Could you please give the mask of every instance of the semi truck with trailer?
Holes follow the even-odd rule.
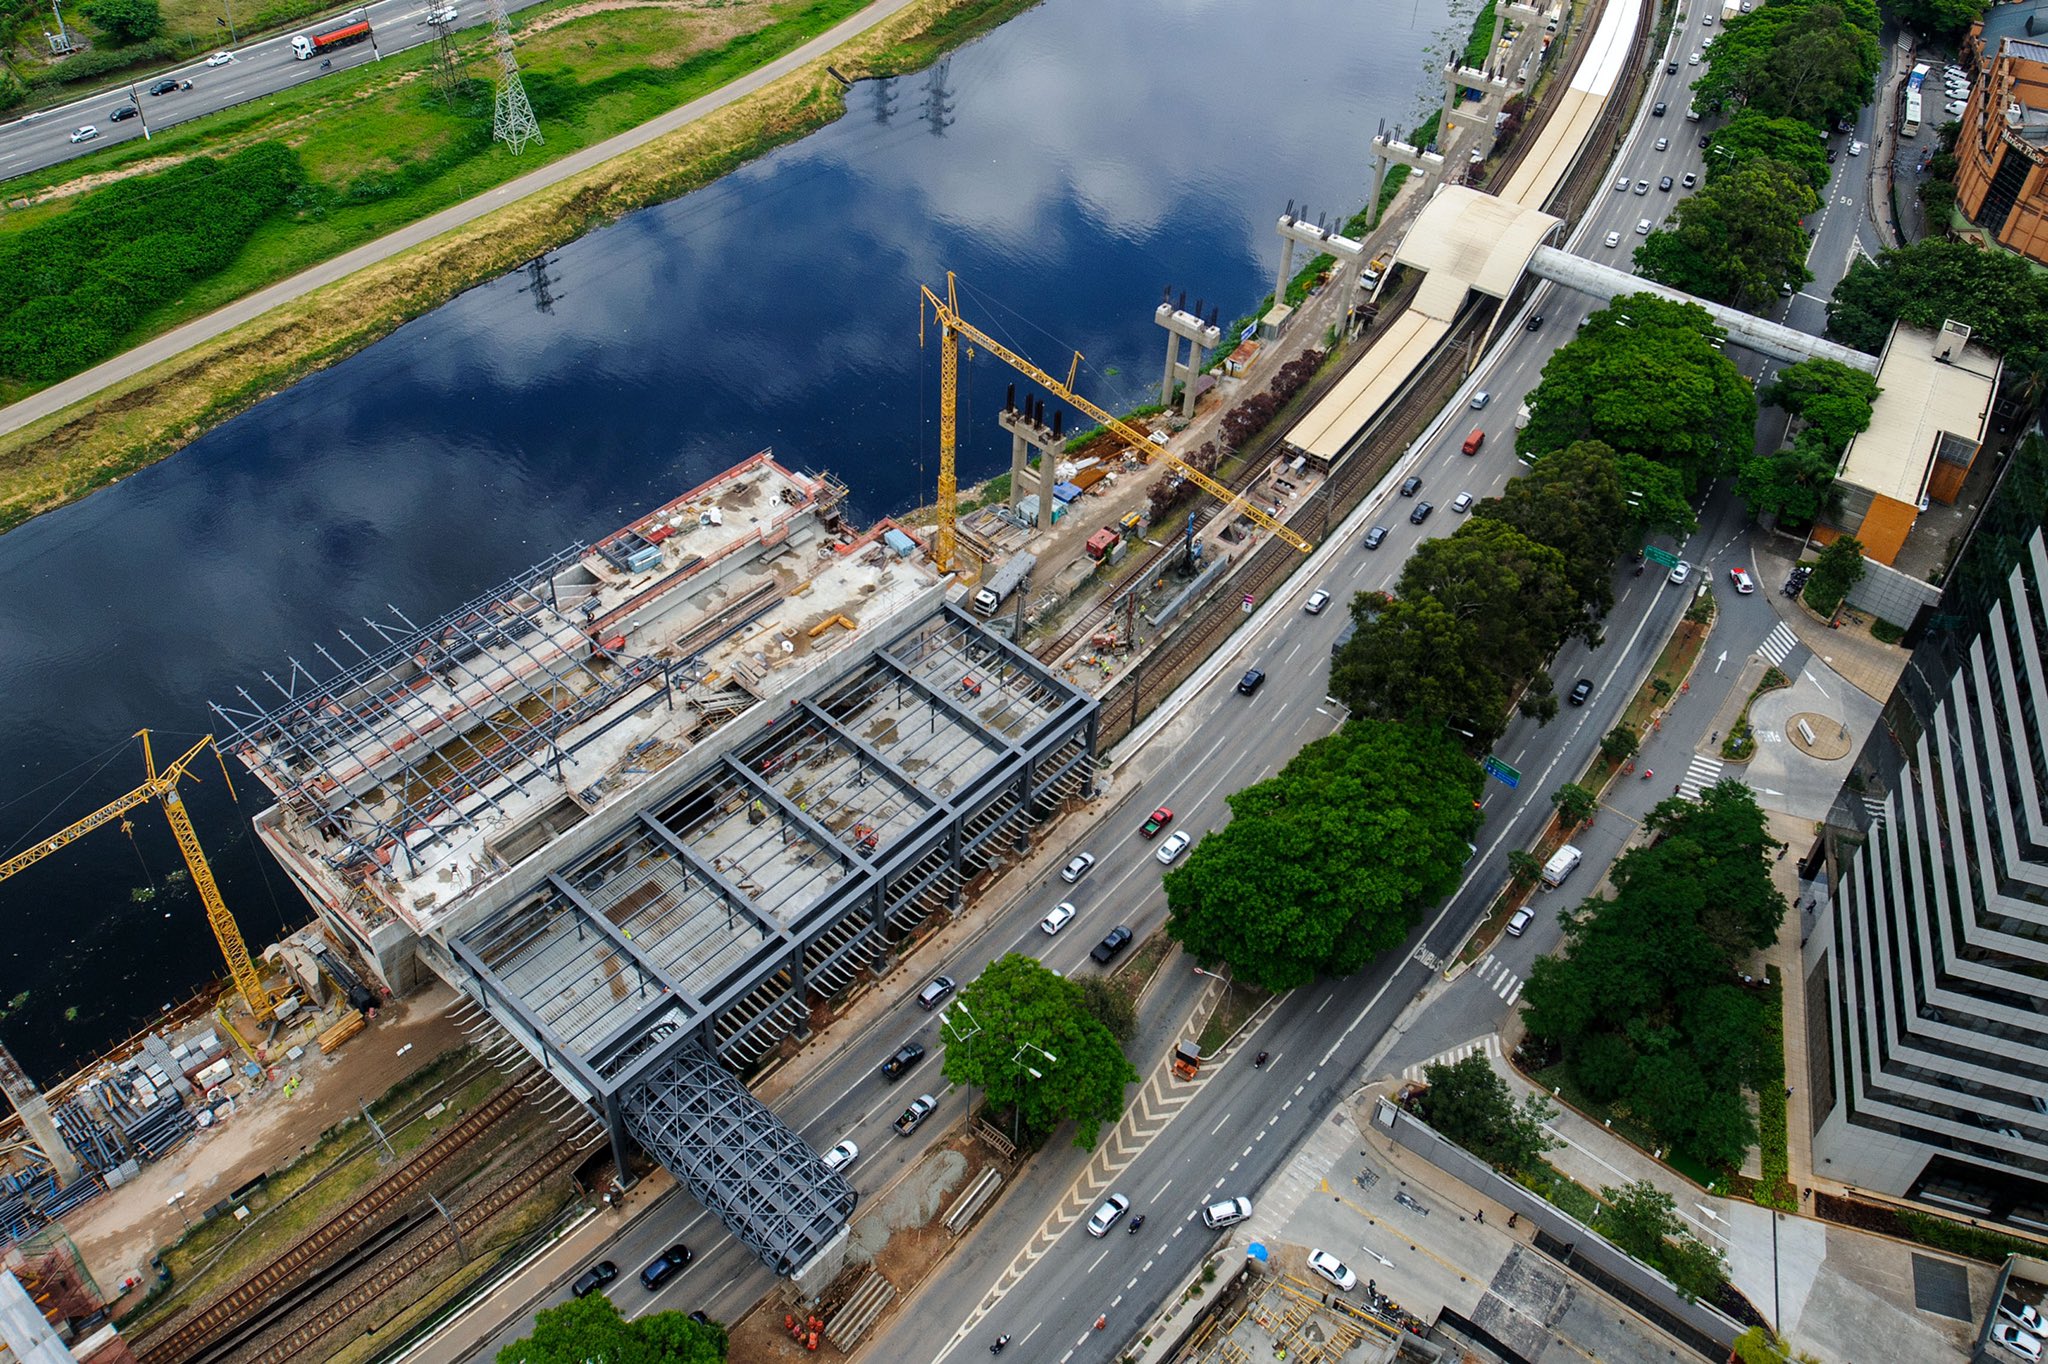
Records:
[[[290,40],[295,59],[303,61],[367,39],[371,33],[371,25],[367,19],[358,19],[311,35],[297,34]]]
[[[1006,561],[992,572],[972,598],[972,606],[975,612],[984,617],[993,616],[1025,581],[1035,567],[1035,556],[1028,552],[1020,552]]]

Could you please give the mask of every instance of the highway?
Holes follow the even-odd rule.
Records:
[[[144,137],[177,124],[391,55],[432,40],[433,31],[425,21],[430,5],[420,0],[381,0],[366,7],[375,40],[339,48],[330,55],[331,70],[321,70],[321,59],[295,60],[287,33],[238,47],[223,46],[235,59],[224,65],[208,66],[205,57],[137,79],[131,87],[107,87],[61,105],[0,124],[0,179],[39,170],[104,147]],[[488,10],[481,0],[451,0],[459,15],[456,30],[488,22]],[[364,11],[358,8],[331,19],[310,21],[293,32],[311,35],[331,28]],[[146,89],[162,77],[191,82],[191,88],[155,97]],[[117,122],[110,117],[113,111],[133,102],[142,116]],[[74,144],[69,136],[82,125],[96,126],[98,137]],[[522,8],[534,0],[506,0],[507,11]]]
[[[1769,581],[1750,597],[1727,590],[1727,569],[1747,565],[1747,512],[1722,486],[1704,499],[1699,532],[1671,549],[1696,566],[1687,587],[1622,562],[1601,648],[1569,642],[1552,666],[1561,693],[1582,676],[1595,683],[1590,700],[1546,725],[1516,717],[1493,752],[1522,774],[1514,790],[1489,781],[1477,851],[1457,892],[1412,934],[1406,949],[1345,980],[1320,981],[1285,998],[1180,1092],[1185,1104],[1118,1163],[1108,1183],[1148,1219],[1141,1233],[1090,1238],[1083,1223],[1100,1193],[1084,1180],[1089,1154],[1058,1145],[1036,1156],[985,1219],[868,1347],[883,1358],[942,1359],[1008,1334],[1024,1359],[1112,1360],[1223,1240],[1276,1234],[1255,1215],[1249,1226],[1212,1234],[1197,1219],[1201,1204],[1240,1193],[1253,1199],[1308,1131],[1361,1082],[1369,1058],[1426,1056],[1494,1030],[1534,959],[1560,940],[1555,915],[1539,914],[1528,935],[1497,948],[1497,969],[1468,975],[1424,1009],[1411,1008],[1502,886],[1507,851],[1531,845],[1551,816],[1550,793],[1582,772],[1702,582],[1714,581],[1721,613],[1712,646],[1742,660],[1777,627]],[[1356,591],[1387,589],[1422,538],[1453,533],[1462,517],[1448,509],[1457,492],[1489,497],[1518,473],[1511,418],[1553,350],[1595,304],[1546,284],[1503,329],[1497,346],[1398,467],[1244,631],[1204,665],[1191,698],[1151,740],[1113,763],[1107,800],[1084,832],[1067,825],[1037,855],[1034,889],[991,915],[968,949],[900,984],[901,1002],[881,1020],[838,1042],[845,1057],[776,1105],[820,1150],[851,1134],[863,1150],[850,1175],[866,1199],[914,1162],[929,1142],[894,1138],[887,1125],[915,1094],[940,1093],[941,1111],[923,1131],[940,1132],[966,1112],[967,1096],[943,1090],[935,1015],[919,1013],[909,996],[939,970],[966,981],[1005,950],[1025,950],[1066,974],[1095,970],[1086,953],[1113,924],[1129,924],[1141,939],[1165,920],[1159,865],[1136,828],[1155,804],[1172,806],[1177,828],[1200,834],[1227,819],[1227,795],[1274,772],[1305,742],[1333,731],[1343,713],[1326,698],[1330,647],[1347,619],[1340,608],[1309,617],[1300,604],[1319,587],[1344,604]],[[769,1276],[680,1193],[625,1233],[611,1251],[623,1274],[610,1293],[626,1312],[700,1308],[733,1320],[773,1287]],[[1658,191],[1658,177],[1702,171],[1701,125],[1683,119],[1701,29],[1696,19],[1672,35],[1669,73],[1662,63],[1608,182],[1627,175],[1628,189],[1600,191],[1574,235],[1574,250],[1623,265],[1639,218],[1661,219],[1683,190]],[[1588,854],[1564,898],[1589,892],[1642,813],[1686,778],[1711,779],[1693,752],[1741,668],[1704,662],[1674,723],[1649,741],[1639,761],[1659,777],[1627,785],[1578,842]],[[1815,231],[1813,286],[1788,303],[1792,324],[1817,330],[1824,297],[1857,249],[1866,161],[1842,155]],[[1176,971],[1147,998],[1141,1038],[1131,1047],[1145,1081],[1204,982]],[[688,1240],[701,1257],[660,1293],[648,1294],[630,1276],[664,1244]],[[919,1070],[890,1086],[873,1069],[900,1042],[915,1037],[931,1050]],[[1101,859],[1079,887],[1061,885],[1055,868],[1080,847]],[[1050,940],[1036,923],[1061,898],[1077,904],[1080,915]],[[1264,689],[1246,698],[1233,685],[1250,665],[1267,671]],[[531,1329],[524,1312],[492,1342],[492,1350]],[[1477,457],[1459,450],[1472,425],[1489,433]],[[1388,527],[1378,551],[1360,545],[1366,527]],[[1420,527],[1406,515],[1422,499],[1436,510]],[[1412,501],[1395,490],[1411,473],[1423,481]],[[1764,369],[1754,356],[1730,354],[1753,377]],[[1478,412],[1468,402],[1480,389],[1492,396]],[[1870,143],[1869,112],[1853,136]]]

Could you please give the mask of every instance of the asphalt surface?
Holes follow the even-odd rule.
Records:
[[[52,109],[42,110],[0,125],[0,179],[39,170],[105,147],[144,137],[180,123],[393,54],[434,39],[425,17],[432,6],[419,0],[386,0],[366,6],[374,42],[357,42],[306,61],[294,58],[289,33],[234,47],[225,28],[220,31],[222,46],[235,60],[213,67],[206,58],[164,69],[124,86],[111,86]],[[458,30],[488,22],[488,10],[482,0],[452,0],[459,17],[450,27]],[[338,27],[366,12],[359,8],[330,19],[311,21],[294,32],[309,36]],[[192,87],[155,97],[145,92],[163,78],[190,82]],[[83,125],[95,126],[96,139],[73,143],[70,134]],[[141,116],[115,122],[111,113],[133,103]],[[521,8],[535,0],[507,0],[508,12]],[[322,70],[322,59],[331,61],[331,69]]]

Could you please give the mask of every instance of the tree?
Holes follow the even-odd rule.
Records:
[[[1822,614],[1832,614],[1849,591],[1864,574],[1863,546],[1855,538],[1842,535],[1822,549],[1805,586],[1804,595],[1809,605]]]
[[[1619,1187],[1603,1187],[1600,1192],[1603,1203],[1599,1213],[1598,1226],[1611,1242],[1635,1259],[1651,1265],[1659,1264],[1665,1239],[1683,1230],[1673,1197],[1647,1181],[1637,1179]]]
[[[88,0],[85,9],[86,13],[114,44],[125,46],[145,42],[160,35],[166,26],[157,0]]]
[[[1880,391],[1875,376],[1829,359],[1808,359],[1782,369],[1760,398],[1764,404],[1782,408],[1817,434],[1826,451],[1838,457],[1855,437],[1868,428],[1872,419],[1874,400]]]
[[[1626,761],[1637,752],[1639,745],[1638,737],[1625,726],[1618,725],[1602,737],[1600,746],[1602,754],[1611,762],[1619,764]]]
[[[1925,36],[1955,37],[1964,34],[1977,19],[1981,18],[1986,8],[1986,0],[1885,0],[1883,10],[1903,26]]]
[[[1794,1354],[1789,1346],[1773,1334],[1768,1327],[1760,1325],[1749,1328],[1734,1341],[1734,1352],[1739,1364],[1822,1364],[1816,1357],[1802,1350]]]
[[[1474,1053],[1455,1063],[1426,1065],[1422,1077],[1428,1089],[1419,1104],[1421,1116],[1442,1135],[1497,1167],[1512,1173],[1531,1170],[1542,1155],[1560,1144],[1543,1129],[1557,1109],[1539,1094],[1529,1094],[1519,1106],[1483,1054]]]
[[[1042,1136],[1070,1119],[1077,1124],[1076,1145],[1092,1150],[1101,1124],[1115,1121],[1123,1111],[1125,1086],[1140,1079],[1108,1027],[1088,1012],[1080,986],[1021,953],[1011,952],[991,964],[964,989],[941,1030],[945,1044],[944,1074],[954,1083],[982,1088],[991,1107],[1015,1113],[1022,1126]]]
[[[2048,281],[2036,276],[2026,261],[2009,252],[1985,252],[1967,243],[1932,237],[1901,249],[1882,252],[1875,262],[1859,256],[1834,289],[1829,312],[1828,335],[1860,350],[1878,354],[1897,320],[1934,330],[1949,318],[1972,327],[1973,339],[2005,357],[2009,366],[2034,364],[2048,337]]]
[[[1541,859],[1524,849],[1512,849],[1507,854],[1507,864],[1510,878],[1515,882],[1524,885],[1532,884],[1539,878],[1543,864]]]
[[[1357,717],[1407,722],[1423,728],[1440,728],[1455,721],[1471,731],[1478,742],[1489,744],[1504,730],[1510,693],[1502,677],[1473,644],[1474,628],[1433,597],[1403,598],[1377,602],[1363,595],[1354,602],[1354,635],[1332,659],[1331,692]]]
[[[1618,892],[1655,884],[1652,896],[1667,894],[1661,882],[1680,881],[1691,887],[1683,903],[1693,905],[1702,928],[1721,949],[1730,969],[1748,954],[1768,948],[1776,939],[1788,905],[1771,880],[1771,865],[1781,845],[1769,836],[1764,812],[1748,784],[1730,778],[1703,789],[1695,800],[1665,799],[1644,818],[1643,828],[1659,836],[1651,845],[1633,850],[1616,864],[1611,876]]]
[[[1728,1284],[1727,1262],[1724,1253],[1687,1232],[1667,1243],[1662,1254],[1662,1270],[1678,1289],[1693,1301],[1717,1299]]]
[[[1089,1015],[1109,1030],[1120,1042],[1127,1043],[1137,1035],[1137,1016],[1135,1003],[1126,992],[1117,988],[1105,976],[1089,975],[1081,981],[1082,1007]]]
[[[1812,125],[1793,118],[1772,117],[1752,108],[1742,108],[1713,136],[1705,158],[1707,182],[1711,184],[1722,174],[1759,159],[1770,160],[1797,172],[1811,190],[1820,193],[1832,174],[1824,143],[1815,137]]]
[[[536,1313],[533,1335],[499,1349],[497,1364],[586,1364],[595,1359],[611,1364],[720,1364],[727,1359],[728,1343],[726,1329],[715,1323],[697,1323],[681,1312],[654,1313],[627,1322],[604,1294],[591,1294]]]
[[[1596,793],[1574,783],[1567,783],[1552,793],[1551,800],[1560,818],[1568,828],[1582,825],[1593,817],[1599,807],[1599,799]]]
[[[1726,470],[1736,455],[1752,447],[1756,412],[1754,393],[1746,378],[1708,340],[1722,335],[1703,308],[1637,293],[1592,314],[1579,337],[1552,354],[1530,399],[1531,421],[1517,436],[1517,452],[1538,457],[1582,441],[1599,441],[1620,452],[1640,456],[1678,471],[1683,497]]]
[[[1701,297],[1757,312],[1777,301],[1782,285],[1800,286],[1812,278],[1804,262],[1811,241],[1801,219],[1819,206],[1819,199],[1801,171],[1780,162],[1757,158],[1724,173],[1680,201],[1672,213],[1677,226],[1652,233],[1634,255],[1643,275]]]
[[[1306,744],[1276,776],[1230,795],[1231,821],[1202,839],[1183,864],[1164,876],[1171,935],[1198,959],[1225,961],[1242,980],[1276,992],[1305,985],[1319,973],[1347,975],[1401,944],[1423,910],[1454,888],[1479,816],[1476,805],[1485,780],[1477,764],[1444,732],[1355,719],[1335,734]]]
[[[1546,724],[1557,716],[1561,707],[1556,695],[1554,680],[1547,670],[1539,670],[1529,681],[1516,705],[1517,711],[1524,717],[1536,720],[1540,724]]]
[[[1840,490],[1834,486],[1840,455],[1826,452],[1823,440],[1810,430],[1801,432],[1790,449],[1744,457],[1737,461],[1736,494],[1746,503],[1752,515],[1770,514],[1786,521],[1809,523],[1834,511],[1841,501]]]
[[[1768,117],[1789,117],[1820,128],[1853,114],[1870,98],[1882,60],[1877,9],[1865,0],[1778,0],[1728,19],[1713,46],[1707,73],[1694,82],[1697,103],[1724,101],[1756,111]]]

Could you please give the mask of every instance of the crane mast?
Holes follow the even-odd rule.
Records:
[[[1230,508],[1239,508],[1246,517],[1303,553],[1311,552],[1314,545],[1231,489],[1152,442],[1146,435],[1072,390],[1071,384],[1079,356],[1065,384],[966,321],[958,312],[953,272],[947,272],[947,297],[942,299],[926,285],[919,288],[941,329],[942,382],[938,523],[932,557],[940,571],[950,571],[956,540],[957,502],[957,347],[960,336],[968,339],[1109,430],[1147,459],[1163,458],[1175,471]]]

